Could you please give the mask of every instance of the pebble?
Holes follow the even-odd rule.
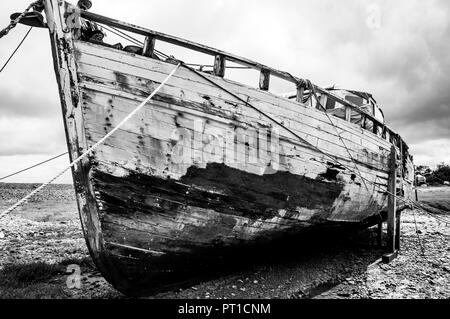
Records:
[[[5,234],[2,232],[0,232],[0,239],[4,239],[5,238]]]

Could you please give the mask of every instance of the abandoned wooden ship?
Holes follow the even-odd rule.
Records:
[[[386,126],[383,113],[371,94],[347,90],[323,89],[310,82],[250,60],[186,40],[122,22],[89,12],[91,1],[80,1],[76,6],[60,0],[44,0],[46,25],[50,31],[56,75],[58,81],[69,150],[73,161],[98,142],[152,93],[177,65],[182,64],[149,103],[114,134],[73,169],[73,173],[81,220],[88,247],[97,266],[107,280],[120,291],[130,294],[140,294],[156,286],[173,283],[179,279],[175,274],[206,264],[211,256],[220,256],[222,249],[267,242],[275,238],[325,224],[374,225],[387,207],[391,161],[399,162],[397,195],[410,198],[414,177],[412,158],[403,139]],[[214,64],[211,71],[191,67],[172,57],[158,55],[154,44],[161,41],[210,56]],[[261,72],[259,87],[250,87],[226,78],[227,62]],[[142,45],[124,47],[120,44],[109,44],[104,41],[104,32],[109,27],[123,35],[131,33],[146,39]],[[270,77],[276,77],[291,83],[298,89],[294,94],[281,95],[270,92]]]

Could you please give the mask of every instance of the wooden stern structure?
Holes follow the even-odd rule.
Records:
[[[163,41],[209,55],[214,63],[214,72],[198,74],[182,66],[145,108],[73,170],[74,180],[82,225],[90,253],[102,274],[117,289],[128,294],[141,294],[157,286],[175,283],[182,278],[175,274],[208,265],[210,259],[220,257],[223,250],[270,241],[274,238],[300,232],[307,228],[330,224],[373,225],[379,222],[379,215],[387,210],[390,162],[395,161],[400,168],[396,195],[410,198],[414,178],[412,159],[403,140],[382,123],[353,104],[320,87],[314,86],[317,92],[342,103],[348,112],[354,111],[373,123],[375,130],[369,131],[345,119],[333,117],[332,122],[325,112],[304,104],[305,81],[286,73],[249,60],[192,42],[83,11],[64,1],[45,0],[45,8],[51,39],[69,151],[72,159],[76,159],[109,132],[141,103],[167,76],[174,67],[173,61],[156,59],[153,55],[154,41]],[[85,41],[77,36],[80,17],[147,37],[141,54],[128,53],[104,44]],[[228,61],[261,71],[260,88],[253,88],[225,79],[225,68]],[[277,77],[298,85],[297,99],[287,99],[268,92],[271,77]],[[390,156],[392,145],[397,150],[398,158]],[[242,99],[236,99],[227,90]],[[276,120],[271,122],[265,114]]]

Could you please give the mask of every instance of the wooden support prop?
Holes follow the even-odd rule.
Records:
[[[387,254],[385,254],[382,258],[382,262],[387,264],[390,263],[398,257],[398,253],[400,252],[396,251],[395,252]]]
[[[269,70],[263,69],[260,74],[260,89],[264,91],[268,91],[269,90],[270,82],[270,72]]]
[[[155,46],[156,38],[151,36],[147,36],[145,39],[144,43],[143,52],[143,56],[150,57],[154,56],[153,55]]]
[[[395,239],[396,217],[396,209],[397,203],[396,196],[397,182],[397,154],[396,150],[393,145],[391,151],[390,176],[388,190],[389,191],[388,202],[388,253],[395,253]]]
[[[378,124],[374,122],[373,129],[373,133],[376,135],[378,135]]]
[[[225,75],[226,64],[226,60],[224,56],[222,55],[216,55],[215,57],[214,70],[214,74],[215,76],[224,77]]]
[[[400,233],[401,225],[401,212],[396,212],[396,224],[395,243],[395,248],[398,252],[401,248],[401,231]]]
[[[388,190],[389,193],[388,198],[388,209],[387,232],[387,254],[383,256],[383,262],[388,263],[395,259],[398,255],[398,251],[396,243],[397,232],[399,236],[400,228],[397,222],[397,202],[396,198],[397,182],[397,154],[396,149],[393,145],[391,149],[390,164],[390,174]]]
[[[352,109],[350,107],[346,107],[345,110],[345,120],[349,122],[351,122],[351,117]]]
[[[297,94],[296,101],[302,103],[303,103],[304,92],[305,88],[304,88],[303,84],[299,84],[298,86],[297,84]]]
[[[321,105],[322,106],[318,105],[318,106],[320,110],[323,110],[324,107],[325,109],[326,110],[329,97],[325,95],[323,95],[319,97],[319,101]]]

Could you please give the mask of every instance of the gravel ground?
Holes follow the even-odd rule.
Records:
[[[402,225],[402,250],[398,259],[387,265],[380,262],[383,250],[376,246],[376,232],[374,228],[361,231],[350,236],[315,241],[313,245],[299,243],[298,250],[275,256],[268,256],[267,261],[241,267],[225,275],[221,274],[192,287],[155,295],[150,298],[225,299],[242,299],[246,298],[285,299],[313,298],[324,299],[384,299],[399,298],[410,299],[421,298],[450,299],[450,230],[448,225],[418,211],[408,211],[403,214]],[[89,260],[78,217],[72,186],[54,185],[48,192],[0,222],[0,271],[7,265],[20,265],[42,262],[53,264],[65,263],[69,260]],[[64,298],[125,298],[107,283],[93,267],[82,267],[81,289],[69,289],[66,285],[68,274],[52,279],[64,292]],[[16,185],[0,184],[0,209],[4,209],[29,192],[35,185]],[[449,206],[450,188],[429,188],[421,191],[419,196],[429,205],[441,209]],[[445,217],[449,219],[450,209]]]

